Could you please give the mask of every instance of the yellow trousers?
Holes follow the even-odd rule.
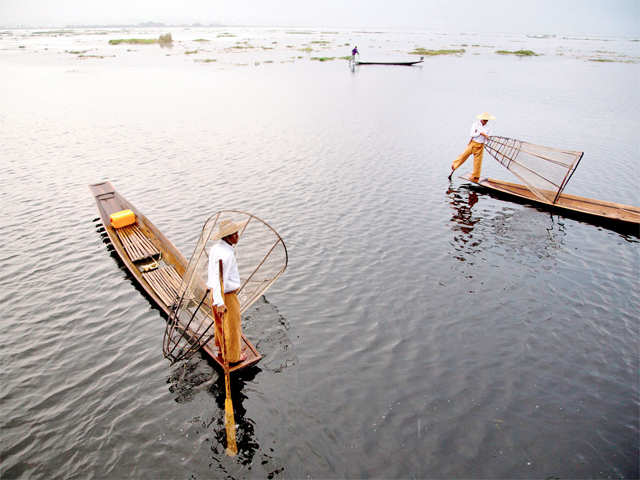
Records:
[[[227,359],[231,364],[240,360],[242,343],[242,337],[240,308],[240,304],[236,293],[224,293],[224,302],[227,310],[224,316],[224,334]],[[223,338],[222,327],[218,321],[215,321],[215,342],[216,346],[220,347],[219,339]]]
[[[464,151],[452,164],[452,169],[455,170],[461,166],[468,158],[472,153],[474,158],[474,164],[472,173],[472,177],[477,180],[480,176],[481,168],[482,164],[483,150],[484,145],[480,143],[471,140],[467,147]]]

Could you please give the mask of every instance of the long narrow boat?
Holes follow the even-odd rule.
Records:
[[[422,57],[420,60],[414,61],[407,61],[403,62],[395,61],[382,61],[370,62],[356,61],[355,64],[358,65],[391,65],[406,66],[410,66],[418,64],[423,62]]]
[[[472,180],[471,173],[460,176],[462,178],[475,184],[493,191],[553,209],[603,219],[630,226],[640,227],[640,208],[633,206],[560,193],[554,203],[534,194],[531,189],[524,185],[488,178],[482,178],[476,181]]]
[[[117,254],[134,279],[143,289],[152,301],[167,317],[171,315],[172,307],[177,298],[188,264],[187,260],[177,248],[148,219],[120,194],[115,189],[111,183],[107,181],[89,186],[97,205],[104,227]],[[255,346],[242,334],[242,347],[247,356],[246,360],[230,367],[231,372],[256,364],[262,357]],[[111,214],[129,209],[135,214],[135,223],[121,228],[112,228],[110,221]],[[224,368],[222,358],[217,353],[214,346],[208,343],[200,348],[220,366]]]

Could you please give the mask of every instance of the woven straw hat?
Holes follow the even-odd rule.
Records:
[[[221,221],[218,227],[218,230],[215,235],[213,239],[220,239],[233,234],[242,230],[248,221],[240,222],[234,222],[228,219],[226,219]]]
[[[486,112],[480,113],[482,114],[477,115],[477,118],[481,120],[495,120],[495,117],[490,114]]]

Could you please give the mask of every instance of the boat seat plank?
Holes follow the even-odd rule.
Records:
[[[130,225],[115,230],[119,238],[131,260],[134,262],[160,255],[160,252],[154,244],[148,239],[137,225]]]

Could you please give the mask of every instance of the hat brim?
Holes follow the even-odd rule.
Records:
[[[477,119],[484,120],[495,120],[495,118],[494,116],[489,114],[484,113],[476,116]]]
[[[246,220],[241,222],[234,222],[233,224],[229,225],[224,229],[216,233],[213,238],[214,240],[218,240],[234,234],[235,233],[240,233],[244,228],[247,224],[249,220]]]

